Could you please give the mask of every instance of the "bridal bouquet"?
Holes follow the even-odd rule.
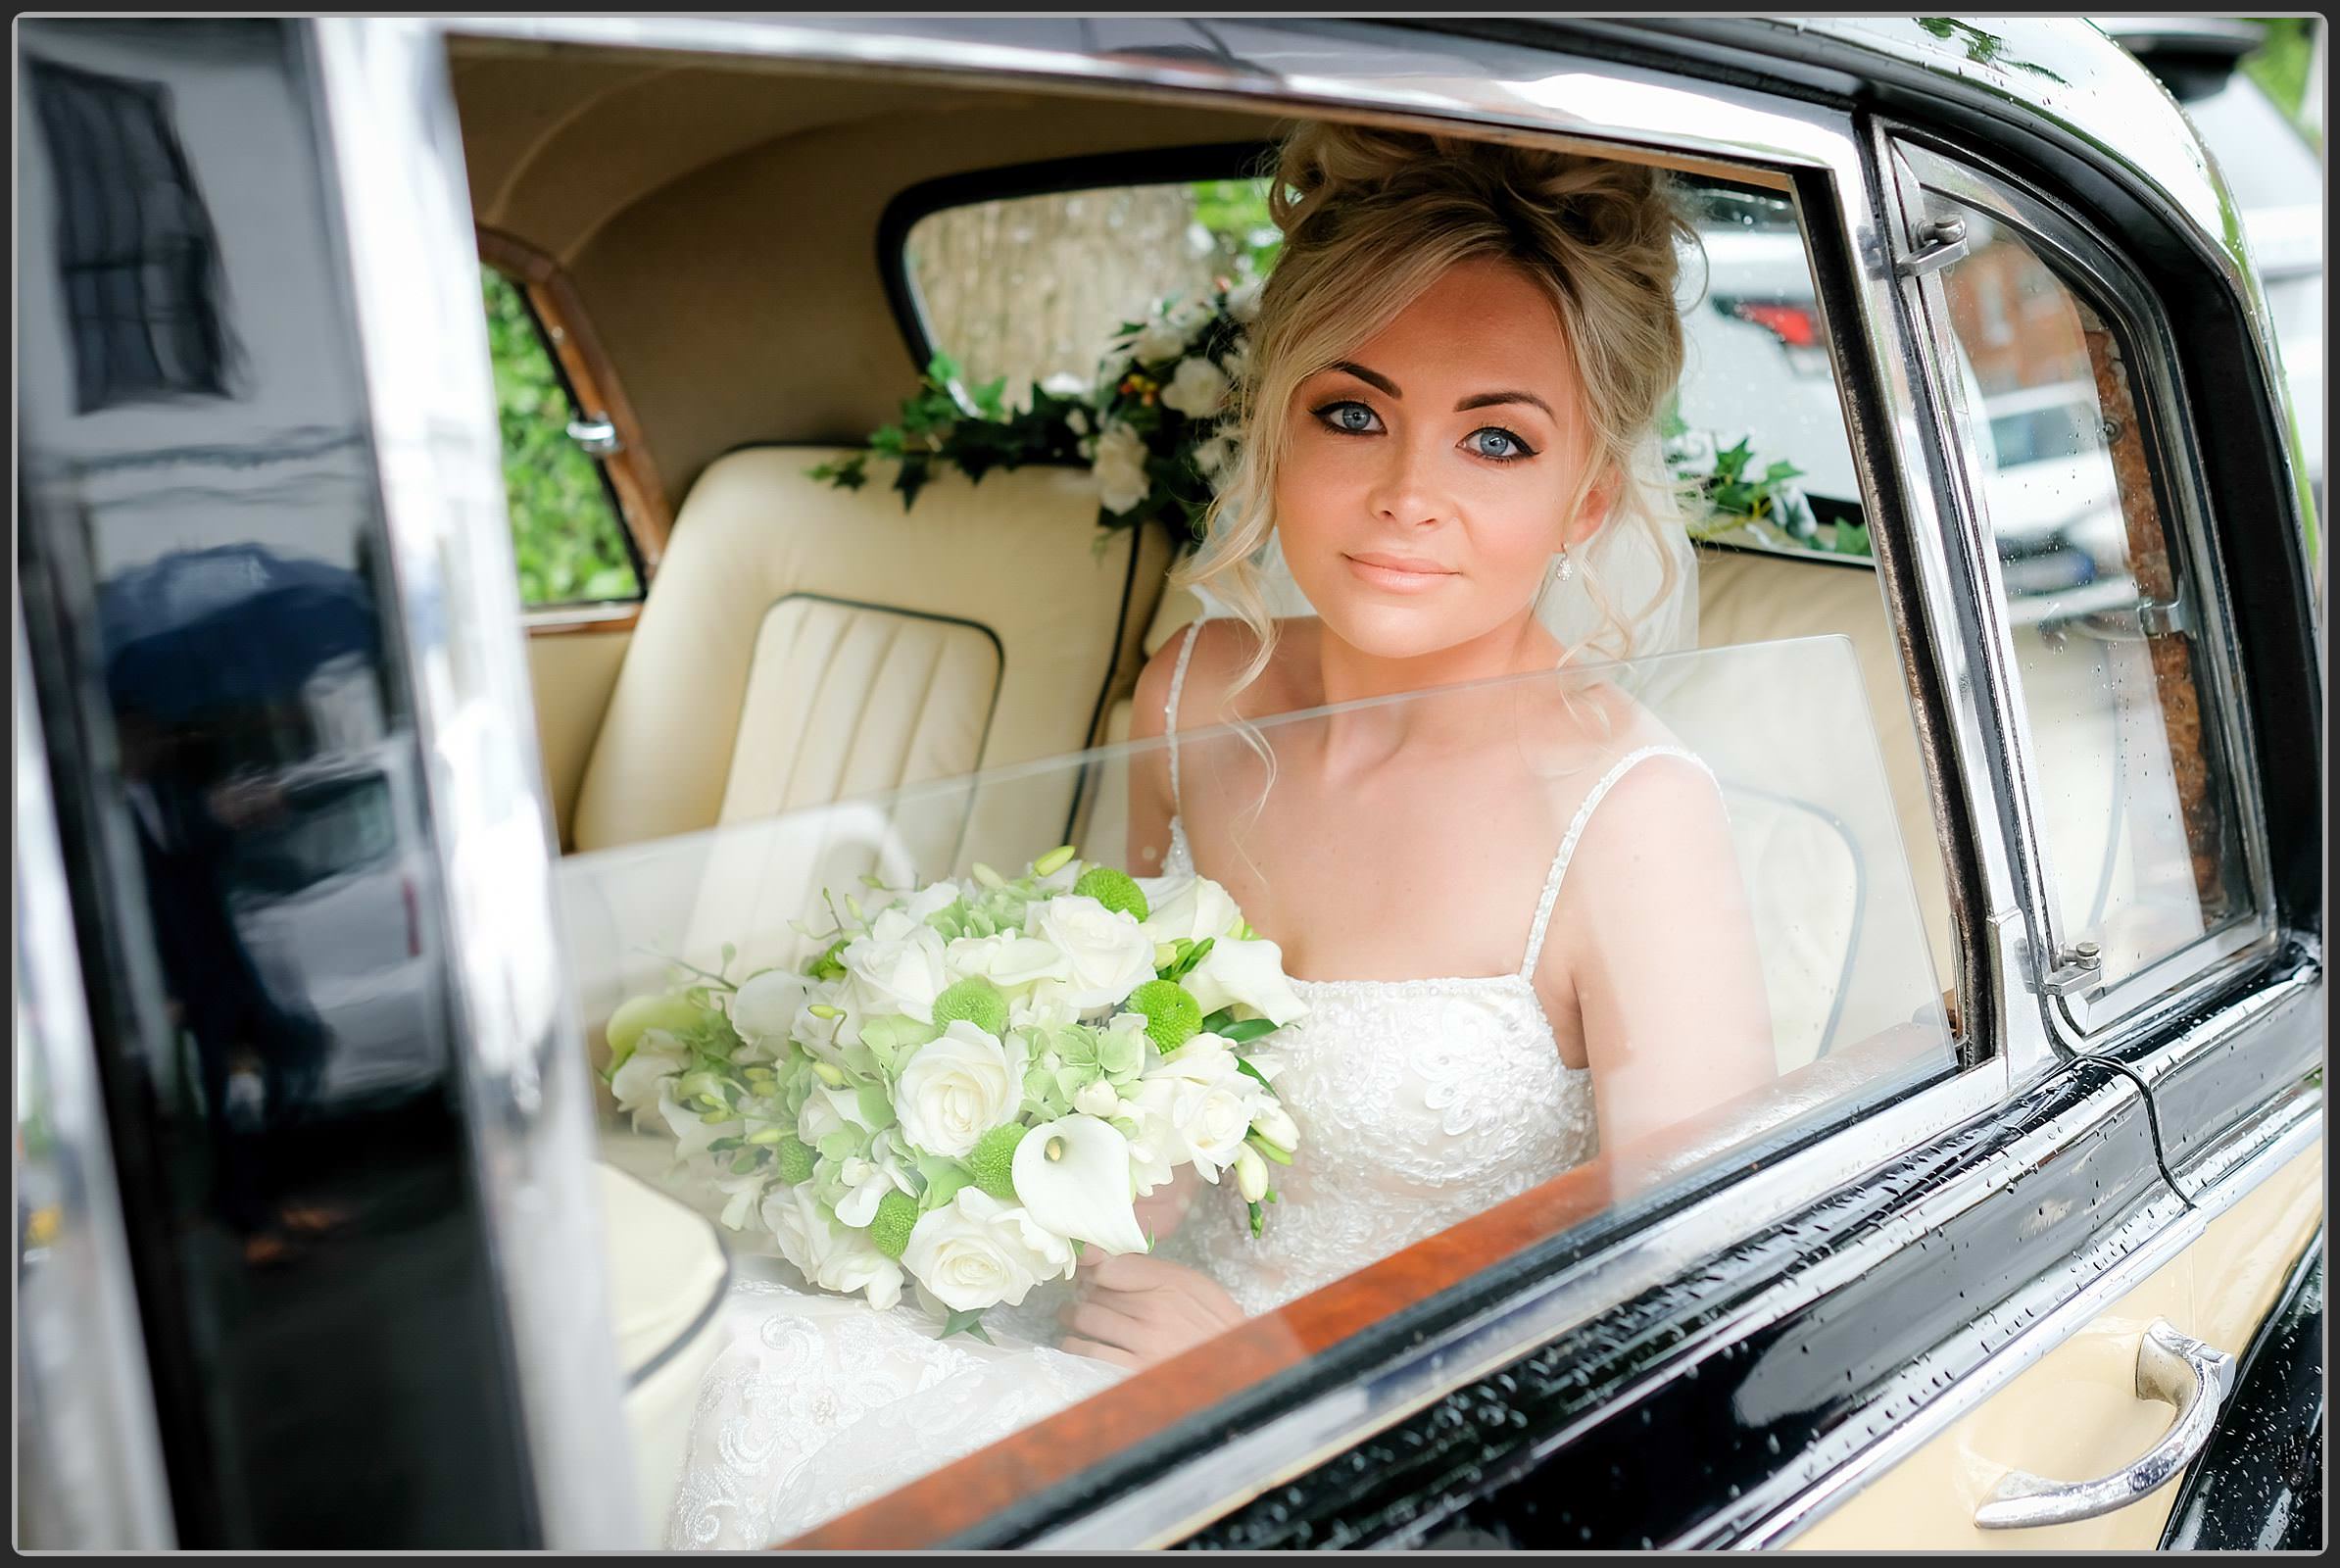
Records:
[[[1187,1164],[1211,1184],[1230,1171],[1260,1235],[1272,1164],[1290,1164],[1299,1134],[1270,1086],[1278,1065],[1259,1042],[1303,1013],[1275,944],[1257,936],[1221,886],[1202,877],[1145,879],[1078,860],[1064,845],[1010,880],[978,863],[969,878],[884,894],[880,906],[824,893],[834,923],[804,969],[767,969],[739,980],[679,964],[688,984],[627,1001],[609,1018],[608,1083],[621,1110],[661,1118],[677,1140],[677,1159],[725,1195],[721,1220],[735,1231],[758,1224],[812,1285],[893,1306],[906,1275],[949,1332],[979,1331],[982,1312],[1072,1271],[1080,1245],[1119,1253],[1149,1249],[1133,1204]]]

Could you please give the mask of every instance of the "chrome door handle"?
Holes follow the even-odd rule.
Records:
[[[606,416],[594,420],[571,420],[566,427],[566,434],[585,452],[597,458],[612,455],[624,450],[613,423]]]
[[[2201,1450],[2216,1428],[2223,1398],[2231,1388],[2234,1364],[2232,1356],[2177,1332],[2166,1319],[2156,1319],[2146,1331],[2139,1350],[2136,1381],[2137,1396],[2173,1404],[2176,1413],[2167,1434],[2139,1459],[2116,1475],[2083,1482],[2053,1481],[2020,1470],[2008,1474],[1976,1509],[1974,1524],[1979,1529],[2032,1528],[2100,1516],[2134,1502],[2175,1479]]]

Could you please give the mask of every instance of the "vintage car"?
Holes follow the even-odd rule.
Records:
[[[2267,306],[2225,177],[2167,90],[2099,29],[2073,21],[490,18],[28,20],[19,24],[19,587],[15,598],[19,1544],[117,1548],[617,1548],[694,1538],[679,1485],[732,1281],[783,1277],[751,1230],[719,1225],[600,1082],[618,1001],[785,899],[783,855],[941,874],[1071,839],[1117,854],[1138,671],[1203,606],[1169,587],[1172,528],[1098,529],[1098,490],[1080,466],[842,489],[810,476],[888,419],[935,350],[1002,375],[1084,369],[1118,317],[1222,264],[1182,191],[1259,178],[1262,148],[1310,116],[1536,142],[1659,165],[1698,197],[1707,239],[1680,409],[1700,433],[1801,461],[1812,526],[1725,530],[1701,549],[1694,636],[1646,689],[1683,735],[1758,733],[1717,765],[1759,919],[1780,1060],[1764,1095],[1592,1160],[794,1537],[799,1548],[1032,1546],[2019,1549],[2321,1544],[2323,648],[2318,523]],[[564,578],[515,552],[499,464],[575,473],[576,530],[616,527],[609,563]],[[482,287],[557,370],[499,398]],[[2054,426],[2002,467],[1992,424],[2037,406]]]

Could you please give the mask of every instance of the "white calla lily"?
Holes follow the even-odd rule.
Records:
[[[1092,1116],[1077,1114],[1040,1125],[1024,1137],[1013,1155],[1012,1176],[1017,1197],[1036,1222],[1056,1234],[1118,1253],[1145,1251],[1148,1244],[1135,1217],[1131,1178],[1131,1152],[1128,1142],[1117,1129]]]
[[[1284,969],[1280,945],[1265,939],[1243,941],[1220,937],[1199,964],[1182,981],[1206,1015],[1227,1006],[1244,1006],[1282,1027],[1304,1015],[1308,1009],[1293,990]]]

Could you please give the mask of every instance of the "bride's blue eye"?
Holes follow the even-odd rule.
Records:
[[[1498,426],[1487,426],[1473,432],[1466,439],[1465,445],[1474,455],[1499,462],[1508,462],[1535,456],[1535,450],[1529,447],[1515,433]]]
[[[1323,405],[1312,412],[1316,416],[1332,428],[1342,433],[1355,434],[1375,433],[1381,423],[1371,408],[1360,402],[1343,400]]]

